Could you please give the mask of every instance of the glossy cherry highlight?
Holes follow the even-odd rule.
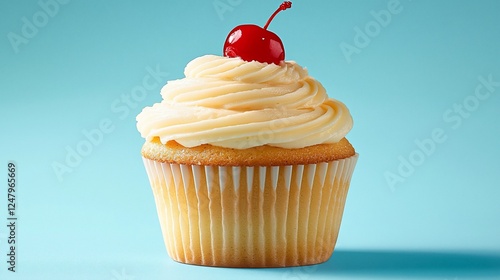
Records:
[[[267,29],[269,25],[276,15],[281,11],[291,8],[292,3],[289,1],[285,1],[280,6],[270,17],[263,28],[252,24],[240,25],[234,28],[228,35],[224,44],[223,53],[225,57],[239,57],[246,61],[258,61],[264,63],[271,63],[278,64],[285,59],[285,53],[283,44],[280,38],[274,33],[268,30]]]

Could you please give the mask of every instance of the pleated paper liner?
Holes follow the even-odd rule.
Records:
[[[246,167],[185,165],[162,163],[143,158],[153,191],[164,239],[169,255],[173,260],[183,263],[210,266],[235,267],[278,267],[307,265],[325,262],[332,254],[337,238],[350,181],[358,156],[358,155],[345,159],[316,164],[288,166]]]

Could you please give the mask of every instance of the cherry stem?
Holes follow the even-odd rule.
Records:
[[[277,14],[281,11],[283,11],[289,8],[291,8],[292,4],[292,2],[290,1],[284,1],[279,7],[271,16],[268,20],[263,28],[266,30],[271,22]]]

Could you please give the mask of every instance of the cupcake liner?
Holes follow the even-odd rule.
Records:
[[[184,263],[211,266],[238,267],[275,267],[309,265],[326,261],[332,254],[337,238],[349,184],[359,154],[357,154],[349,158],[330,162],[314,164],[286,166],[256,166],[250,167],[183,165],[158,162],[143,158],[154,195],[162,231],[168,253],[173,260]]]

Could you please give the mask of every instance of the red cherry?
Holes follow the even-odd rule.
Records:
[[[224,56],[229,57],[239,57],[246,61],[258,61],[264,63],[271,63],[278,64],[285,59],[285,53],[283,44],[280,38],[274,33],[267,30],[270,23],[277,14],[281,11],[291,8],[292,3],[289,1],[285,1],[280,6],[271,16],[263,28],[259,26],[250,24],[240,25],[234,28],[228,35],[225,42],[223,50]]]

